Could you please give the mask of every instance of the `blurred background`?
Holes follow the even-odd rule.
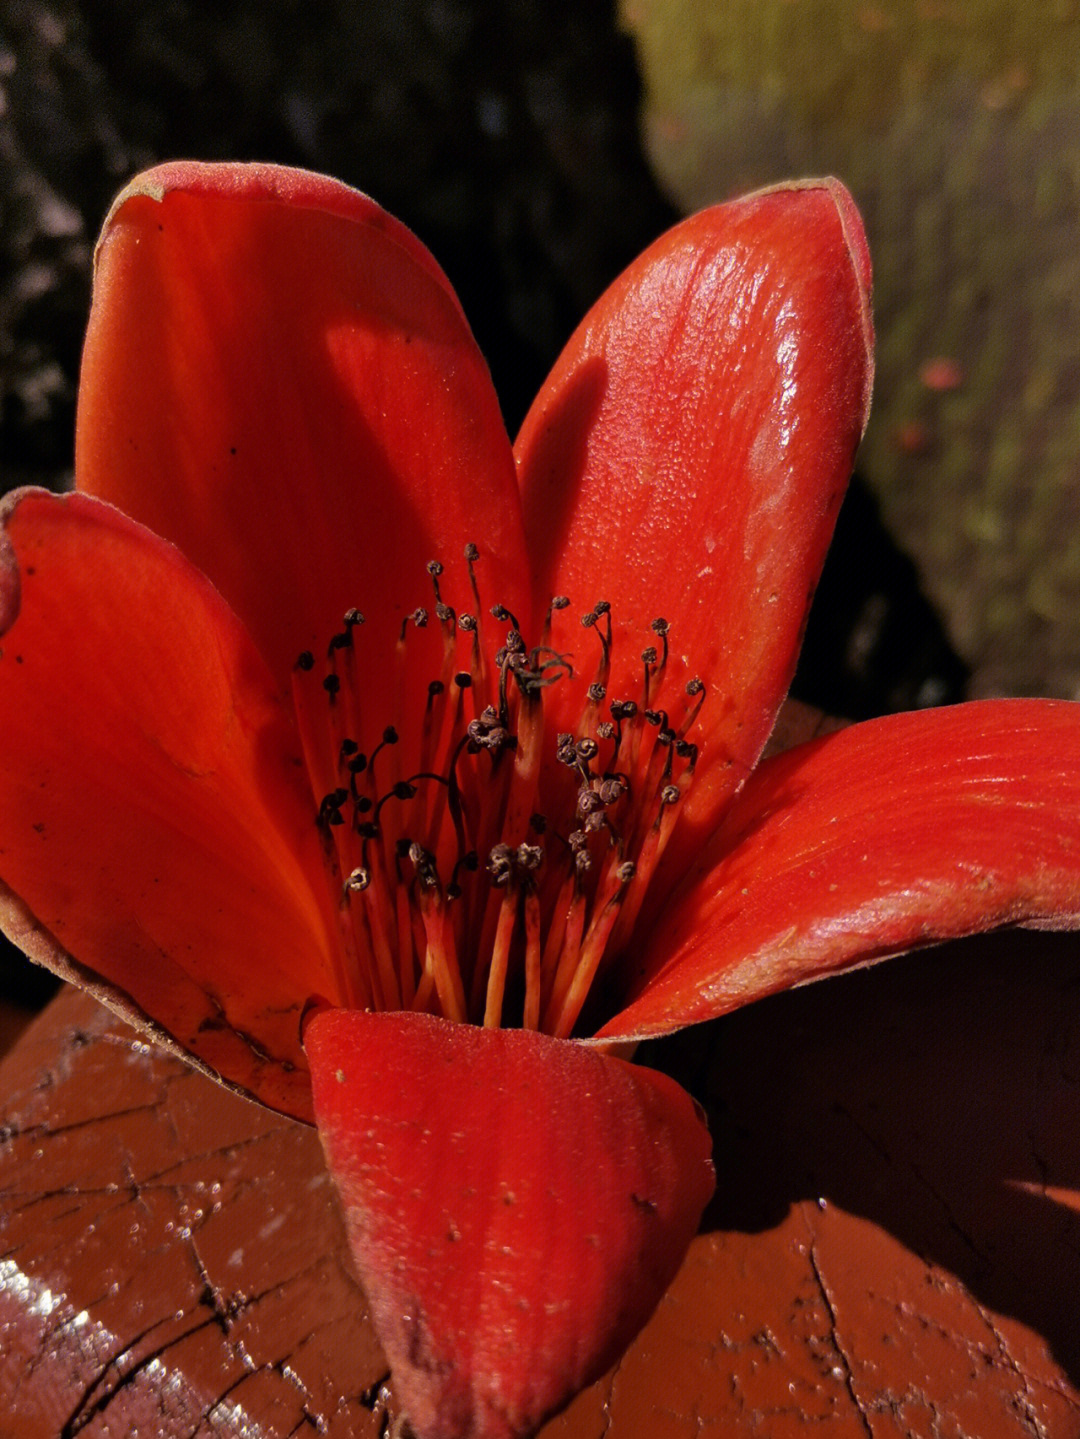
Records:
[[[826,710],[855,717],[993,693],[1080,694],[1080,0],[1049,0],[1027,11],[1006,0],[550,0],[225,0],[5,0],[0,10],[0,487],[70,484],[74,402],[94,237],[113,194],[134,171],[166,157],[265,159],[325,170],[365,190],[407,222],[434,251],[457,288],[490,365],[512,435],[558,350],[590,303],[639,250],[683,212],[792,174],[833,172],[849,183],[866,218],[875,260],[879,366],[874,415],[815,606],[794,693]],[[0,957],[0,990],[22,1011],[40,1003],[48,985],[9,953]]]

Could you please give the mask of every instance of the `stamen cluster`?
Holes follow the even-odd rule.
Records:
[[[352,1008],[411,1008],[490,1026],[516,1023],[564,1038],[573,1032],[597,976],[626,945],[694,772],[698,747],[687,738],[704,702],[704,684],[697,677],[679,689],[669,680],[669,623],[658,617],[650,626],[656,641],[642,649],[639,697],[608,698],[614,644],[611,606],[602,600],[580,619],[599,639],[600,658],[574,731],[545,738],[544,696],[551,685],[577,683],[570,657],[552,646],[552,628],[571,600],[557,595],[550,603],[540,644],[529,648],[514,615],[501,604],[490,606],[490,616],[507,630],[489,662],[485,648],[475,545],[464,551],[474,609],[460,614],[442,599],[440,561],[427,565],[443,640],[442,675],[430,681],[415,763],[404,762],[398,729],[389,724],[366,753],[356,737],[362,733],[357,651],[365,616],[351,608],[328,644],[324,673],[317,677],[314,654],[301,654],[294,670],[294,698],[329,874],[339,899],[341,951],[336,958],[341,996]],[[429,626],[432,612],[420,606],[402,620],[394,657],[399,679],[410,665],[409,634]],[[680,706],[677,718],[660,705],[673,689]]]

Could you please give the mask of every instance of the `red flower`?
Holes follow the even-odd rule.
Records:
[[[662,1076],[612,1057],[604,1044],[664,1033],[808,978],[936,940],[1008,923],[1071,924],[1080,910],[1080,713],[1068,703],[1002,701],[863,724],[757,764],[793,670],[803,622],[867,411],[872,366],[866,241],[849,195],[833,181],[783,187],[693,216],[661,239],[614,284],[569,343],[511,451],[485,367],[446,279],[420,243],[369,200],[326,179],[267,167],[175,165],[143,175],[120,196],[104,228],[81,386],[75,495],[22,491],[4,503],[0,563],[0,854],[4,927],[31,955],[95,991],[224,1079],[287,1113],[318,1120],[374,1315],[416,1430],[425,1439],[526,1434],[621,1353],[671,1279],[713,1188],[706,1134],[687,1095]]]

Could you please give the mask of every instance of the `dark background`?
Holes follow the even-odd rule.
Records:
[[[57,0],[48,4],[5,0],[0,27],[0,487],[70,484],[75,396],[93,239],[114,192],[137,170],[164,158],[264,159],[324,170],[366,191],[410,225],[432,249],[456,286],[490,365],[511,435],[561,346],[593,299],[632,257],[677,217],[646,166],[638,134],[641,84],[632,43],[617,27],[613,5],[567,0],[398,0],[393,4],[261,0],[203,6],[166,0]],[[811,619],[794,693],[827,710],[856,717],[962,698],[966,673],[917,587],[914,569],[885,533],[869,491],[856,479],[845,507]],[[0,991],[26,1005],[39,1004],[49,985],[10,951],[0,957]]]

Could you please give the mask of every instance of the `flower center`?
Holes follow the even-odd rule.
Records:
[[[489,608],[502,637],[497,648],[488,641],[477,576],[478,550],[471,544],[464,551],[474,609],[459,613],[442,599],[442,563],[428,564],[443,652],[441,675],[429,681],[422,721],[404,746],[397,728],[389,724],[375,743],[361,748],[364,616],[353,608],[330,641],[324,668],[309,651],[299,657],[293,675],[294,700],[328,871],[338,899],[342,944],[338,960],[340,993],[352,1008],[427,1010],[458,1022],[517,1024],[566,1038],[574,1029],[595,981],[625,947],[693,776],[698,747],[688,739],[705,697],[700,678],[679,685],[670,674],[667,620],[653,619],[635,695],[608,696],[614,645],[611,606],[602,600],[580,619],[600,644],[595,676],[587,686],[553,642],[571,602],[562,595],[551,600],[539,644],[530,648],[514,616],[500,603]],[[545,697],[555,684],[581,687],[581,701],[575,729],[545,737]],[[403,693],[414,661],[409,642],[432,623],[432,611],[419,607],[402,620],[395,651],[394,692]]]

